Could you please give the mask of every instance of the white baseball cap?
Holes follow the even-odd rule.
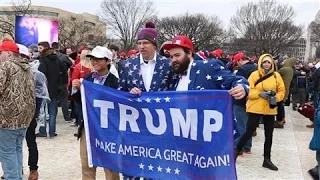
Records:
[[[27,47],[21,44],[17,44],[17,45],[19,48],[19,53],[25,55],[29,57],[29,51]]]
[[[87,55],[87,57],[102,58],[106,58],[110,60],[112,60],[112,53],[108,48],[100,46],[95,47],[93,50],[92,50],[90,54]]]

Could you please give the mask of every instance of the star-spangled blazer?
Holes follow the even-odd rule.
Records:
[[[241,76],[237,76],[230,71],[226,69],[223,63],[218,60],[212,59],[210,60],[194,60],[190,70],[190,77],[189,81],[188,90],[204,90],[213,89],[228,90],[238,85],[242,85],[245,89],[248,95],[249,85],[247,80]],[[176,90],[179,80],[177,77],[174,83],[174,90]]]
[[[140,71],[140,55],[136,55],[138,56],[135,58],[126,60],[121,63],[121,70],[119,74],[119,90],[127,91],[129,92],[132,88],[136,87],[140,89],[141,91],[145,92],[146,90],[141,72]],[[171,69],[170,65],[170,61],[166,58],[158,54],[157,53],[156,60],[155,68],[154,70],[150,88],[149,92],[156,91],[161,91],[168,90],[174,76],[174,74]]]

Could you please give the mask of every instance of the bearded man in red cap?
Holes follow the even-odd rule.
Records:
[[[0,121],[0,140],[1,144],[0,149],[0,161],[2,164],[2,168],[4,172],[4,179],[12,180],[15,179],[22,179],[22,157],[23,157],[22,153],[23,141],[28,127],[35,113],[35,88],[34,77],[30,68],[28,60],[19,57],[19,49],[15,42],[8,40],[4,40],[0,46]]]

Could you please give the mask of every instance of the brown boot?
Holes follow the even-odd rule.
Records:
[[[38,175],[39,177],[38,173],[39,172],[35,170],[31,170],[29,175],[28,180],[38,180]]]

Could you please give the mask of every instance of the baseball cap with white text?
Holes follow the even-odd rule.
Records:
[[[164,49],[169,50],[173,48],[178,47],[186,48],[192,51],[194,50],[194,47],[192,42],[191,39],[186,36],[180,35],[178,35],[174,37],[171,43],[167,44],[163,46]]]

